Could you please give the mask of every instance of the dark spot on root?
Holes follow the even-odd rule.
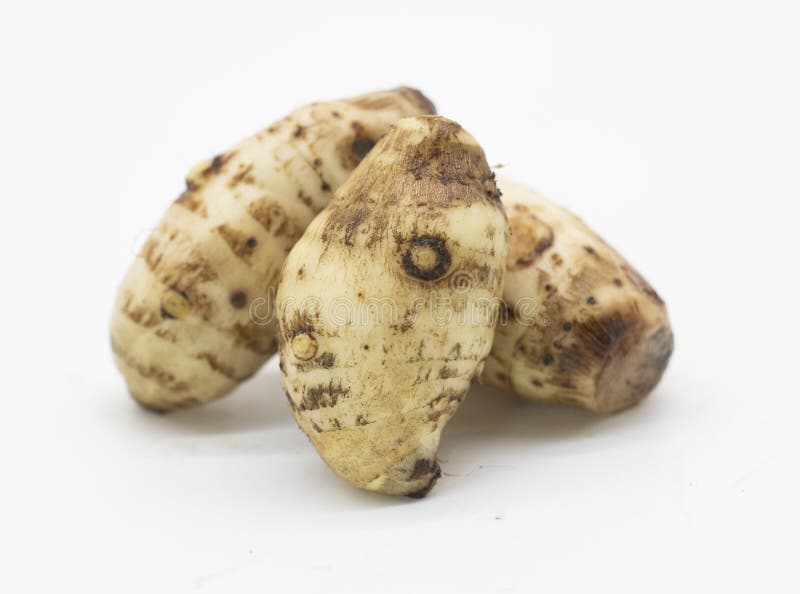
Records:
[[[402,265],[407,274],[415,278],[426,281],[434,280],[440,278],[449,270],[451,263],[451,257],[445,246],[445,242],[440,239],[428,236],[414,238],[411,242],[402,257]],[[421,252],[431,250],[435,256],[435,261],[428,266],[421,266],[415,263],[415,254]]]
[[[317,386],[309,388],[304,396],[300,405],[300,410],[315,410],[321,408],[326,408],[335,406],[339,398],[347,396],[350,392],[350,387],[343,386],[341,382],[334,384],[332,380],[327,384],[318,384]]]
[[[409,478],[413,480],[420,478],[432,472],[437,466],[435,461],[431,462],[430,460],[426,459],[420,459],[416,461],[416,462],[411,474]]]
[[[325,181],[324,180],[321,184],[321,188],[323,191],[330,192],[331,190],[331,186]]]
[[[331,115],[335,118],[340,118],[341,116],[341,115],[337,110],[336,112],[335,110],[331,112]]]
[[[439,379],[448,379],[457,375],[457,370],[446,365],[440,369],[439,374]]]
[[[162,307],[160,311],[162,318],[167,319],[177,319],[177,318]]]
[[[594,248],[590,246],[586,245],[584,245],[583,248],[588,254],[594,254],[595,252]]]
[[[330,352],[324,352],[318,358],[317,362],[321,367],[326,368],[330,368],[334,366],[335,362],[335,355]]]
[[[364,346],[363,344],[363,350],[369,350],[369,346],[365,344]]]
[[[621,287],[623,284],[622,280],[618,278],[614,278],[613,280],[613,284],[618,287]]]
[[[596,300],[593,296],[589,296],[587,300],[587,304],[591,305],[595,305],[596,304]]]
[[[428,468],[428,473],[433,473],[431,479],[427,485],[417,491],[407,494],[407,497],[418,499],[424,498],[431,490],[440,476],[441,476],[441,470],[437,462],[433,462],[432,468],[430,462],[426,460],[418,460],[413,471],[415,472],[419,464],[424,463]]]
[[[227,154],[223,153],[215,156],[207,167],[200,172],[203,177],[207,177],[219,173],[227,162],[234,156],[235,152],[232,152]]]
[[[547,353],[542,357],[542,361],[543,365],[547,366],[552,364],[554,359],[552,354],[548,353]]]
[[[572,328],[572,323],[570,322],[564,322],[562,326],[563,330],[568,331],[570,331]]]
[[[536,387],[543,387],[543,383],[539,380],[538,379],[534,379],[530,382]]]
[[[366,137],[361,137],[354,140],[351,146],[351,152],[354,158],[359,162],[364,159],[369,152],[375,145],[375,141]]]
[[[246,241],[246,246],[251,249],[255,248],[257,245],[257,239],[254,237],[248,237]]]
[[[241,291],[234,291],[230,296],[230,302],[233,307],[237,309],[242,309],[247,303],[247,296],[245,292]]]
[[[184,192],[175,200],[175,204],[179,205],[205,218],[207,217],[207,209],[202,196],[195,192],[193,184],[191,191],[188,189]]]

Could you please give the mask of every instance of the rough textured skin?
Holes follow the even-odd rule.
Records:
[[[434,112],[434,107],[421,93],[407,87],[344,100],[312,104],[300,109],[231,149],[195,167],[186,178],[186,188],[167,212],[142,249],[120,287],[111,322],[111,342],[116,364],[126,379],[131,395],[146,408],[162,411],[199,404],[224,395],[257,370],[276,351],[276,323],[269,314],[283,260],[302,232],[378,139],[400,118]]]
[[[325,210],[314,220],[286,260],[278,290],[280,355],[284,386],[295,418],[329,466],[352,485],[372,491],[421,497],[426,494],[440,474],[436,454],[442,429],[460,404],[491,346],[502,287],[507,239],[507,224],[493,177],[480,146],[457,124],[441,117],[418,117],[399,121],[356,169]]]
[[[573,405],[600,412],[614,412],[637,403],[655,387],[667,366],[673,347],[673,336],[663,301],[643,277],[577,217],[529,189],[502,179],[499,183],[509,218],[510,236],[504,298],[507,316],[501,316],[491,354],[487,360],[481,382],[542,403]]]

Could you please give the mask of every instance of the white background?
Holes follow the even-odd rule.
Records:
[[[0,588],[6,592],[525,592],[798,591],[800,413],[797,255],[800,182],[800,19],[797,2],[586,2],[453,4],[320,2],[150,4],[3,2],[0,12],[0,142],[2,225],[0,548]],[[393,499],[355,491],[328,471],[289,416],[275,362],[231,396],[203,409],[165,416],[147,414],[130,401],[110,357],[106,328],[116,287],[147,231],[179,191],[188,168],[305,103],[402,84],[416,85],[482,142],[491,162],[579,213],[635,264],[667,300],[676,335],[675,355],[662,383],[644,405],[612,417],[538,407],[476,388],[445,432],[440,457],[446,474],[425,500]]]

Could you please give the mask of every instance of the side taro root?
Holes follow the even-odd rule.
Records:
[[[498,324],[493,347],[481,379],[483,383],[541,403],[572,405],[600,412],[613,412],[636,404],[657,385],[669,361],[673,347],[673,337],[664,302],[643,277],[599,236],[574,215],[527,188],[506,180],[499,180],[511,232],[503,298],[507,307]]]
[[[336,101],[312,104],[296,111],[228,151],[196,166],[186,178],[186,189],[170,207],[149,238],[120,286],[111,321],[111,343],[115,361],[125,379],[132,397],[147,408],[163,411],[200,404],[224,395],[253,373],[276,351],[276,323],[271,315],[276,285],[284,259],[302,232],[391,124],[406,116],[434,113],[434,107],[421,93],[407,87]]]
[[[429,491],[440,474],[436,456],[442,429],[455,412],[490,351],[502,287],[507,243],[507,224],[497,189],[483,152],[474,139],[456,123],[441,117],[416,117],[399,121],[355,170],[323,212],[315,219],[286,259],[278,291],[280,352],[283,381],[294,417],[327,464],[350,484],[373,492],[421,497]]]

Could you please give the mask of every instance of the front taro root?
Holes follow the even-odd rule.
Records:
[[[199,404],[224,395],[256,371],[276,351],[276,323],[271,315],[276,285],[285,256],[313,218],[391,124],[405,116],[434,113],[433,105],[420,93],[407,87],[344,100],[313,104],[300,109],[231,149],[194,168],[187,177],[186,188],[167,212],[142,249],[120,287],[111,322],[111,342],[116,364],[125,378],[132,396],[145,407],[162,411]]]
[[[507,238],[506,221],[492,175],[480,146],[458,124],[438,116],[402,119],[374,148],[335,195],[329,206],[315,219],[288,256],[278,290],[280,354],[283,380],[294,416],[328,465],[340,476],[359,488],[397,495],[423,496],[441,473],[436,458],[441,431],[456,410],[490,350],[503,280]]]
[[[484,383],[542,403],[573,405],[600,412],[613,412],[637,403],[655,387],[667,366],[673,347],[673,336],[663,301],[648,283],[614,250],[574,215],[530,190],[506,180],[499,180],[509,220],[510,237],[504,297],[507,308],[498,325],[493,347],[481,379]]]

